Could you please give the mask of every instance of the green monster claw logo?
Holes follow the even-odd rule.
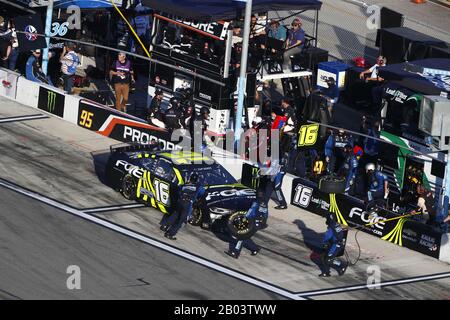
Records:
[[[48,91],[47,107],[47,111],[51,113],[54,113],[56,105],[56,93],[54,92]]]
[[[342,225],[348,226],[348,224],[345,219],[341,213],[336,200],[336,194],[330,194],[330,207],[329,211],[332,213],[335,213],[337,218],[337,222]]]
[[[386,236],[382,237],[382,239],[396,244],[400,246],[402,246],[402,233],[404,224],[407,220],[407,218],[403,218],[399,220],[393,230],[390,231]]]
[[[252,168],[252,173],[251,186],[253,189],[257,189],[259,186],[260,181],[259,180],[260,168]]]

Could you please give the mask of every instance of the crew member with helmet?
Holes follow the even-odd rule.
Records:
[[[283,179],[286,173],[287,162],[286,157],[281,157],[280,161],[272,161],[271,165],[267,173],[269,175],[269,179],[267,179],[266,191],[267,203],[274,194],[275,198],[276,205],[275,209],[279,210],[283,210],[287,209],[287,203],[282,190],[282,185]]]
[[[148,109],[148,114],[146,118],[147,118],[148,123],[162,128],[165,128],[164,118],[164,114],[162,111],[161,106],[164,96],[164,92],[160,89],[156,89],[155,94],[152,100]]]
[[[200,200],[206,194],[206,190],[201,184],[197,173],[193,172],[190,176],[186,184],[181,187],[180,194],[177,205],[177,210],[169,216],[165,215],[161,223],[161,230],[165,232],[164,235],[167,238],[171,240],[176,240],[175,236],[177,233],[187,221],[192,214],[193,208],[194,203]]]
[[[246,214],[246,219],[255,219],[256,228],[257,230],[267,228],[268,209],[267,204],[265,197],[265,193],[263,188],[259,188],[257,192],[256,199],[252,205],[249,209]],[[250,251],[252,256],[256,255],[260,252],[260,247],[255,244],[253,240],[249,239],[243,240],[238,240],[230,235],[229,250],[224,252],[228,255],[236,259],[238,259],[243,246]]]
[[[368,185],[369,187],[367,193],[368,205],[375,204],[384,208],[385,204],[385,199],[387,199],[389,193],[389,189],[387,176],[380,171],[376,169],[376,164],[370,163],[365,166],[366,173],[368,177]]]
[[[345,159],[346,154],[344,149],[346,145],[350,145],[353,149],[354,144],[353,139],[350,135],[346,134],[345,130],[340,129],[337,135],[332,131],[327,140],[325,146],[325,151],[327,166],[328,173],[330,174],[335,172],[336,168],[340,168]]]
[[[172,131],[176,129],[180,129],[182,127],[180,122],[181,118],[181,109],[180,111],[181,105],[179,99],[175,97],[172,97],[169,102],[170,106],[167,110],[165,114],[165,122],[166,128]]]
[[[346,178],[345,194],[349,194],[353,186],[355,181],[356,175],[358,171],[359,160],[363,152],[361,147],[357,146],[354,148],[349,144],[347,144],[344,149],[345,154],[345,158],[344,162],[339,171],[339,175]]]
[[[197,149],[200,148],[202,151],[205,147],[206,149],[207,144],[211,143],[211,141],[207,135],[206,132],[208,128],[208,123],[210,112],[209,108],[205,106],[200,109],[200,114],[198,120],[196,117],[195,121],[192,121],[192,125],[189,130],[194,143],[196,143],[195,139],[197,139],[194,137],[201,135],[201,144],[194,145],[194,149],[199,151],[201,151]]]
[[[328,214],[326,218],[327,231],[326,232],[323,239],[323,246],[324,250],[322,256],[322,263],[320,267],[322,272],[318,277],[331,277],[330,268],[335,269],[338,273],[341,277],[345,272],[348,266],[348,263],[343,261],[337,257],[345,247],[345,237],[343,228],[340,224],[336,223],[332,215]]]

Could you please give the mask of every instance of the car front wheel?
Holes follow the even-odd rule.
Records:
[[[123,177],[122,181],[122,185],[121,192],[124,197],[129,200],[136,200],[136,189],[137,187],[136,182],[133,176],[129,174],[127,174]]]

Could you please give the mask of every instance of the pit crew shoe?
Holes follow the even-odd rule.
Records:
[[[171,240],[175,240],[178,239],[174,236],[170,235],[167,233],[166,233],[163,235],[167,238]]]
[[[320,276],[318,277],[331,277],[330,273],[322,273],[318,275]]]
[[[274,209],[279,210],[283,210],[287,209],[287,206],[283,205],[279,205],[279,206],[274,207]]]
[[[239,257],[239,255],[232,251],[224,251],[227,255],[232,257],[236,259],[240,258]]]
[[[251,255],[254,256],[256,256],[260,251],[260,249],[252,251],[251,250]]]
[[[169,228],[168,226],[162,226],[164,225],[160,226],[160,230],[164,232],[167,232]]]
[[[347,265],[338,271],[338,275],[340,276],[344,275],[348,266]]]

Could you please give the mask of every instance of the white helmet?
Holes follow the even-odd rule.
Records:
[[[375,164],[371,163],[368,163],[365,167],[366,172],[371,171],[375,171],[376,167],[375,168]]]

